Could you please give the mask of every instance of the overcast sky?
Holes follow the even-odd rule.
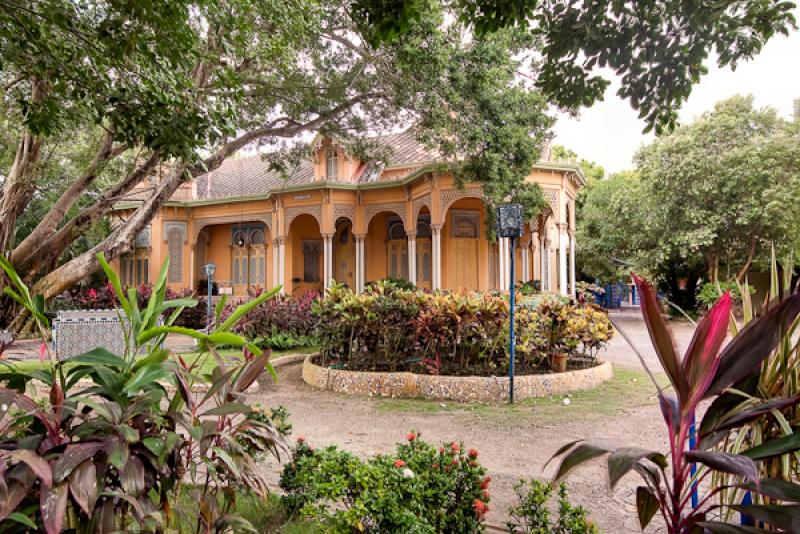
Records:
[[[740,63],[735,72],[727,68],[721,69],[715,65],[709,65],[709,73],[695,86],[689,99],[680,112],[680,121],[687,122],[713,107],[714,103],[739,93],[754,95],[756,106],[770,106],[776,108],[783,117],[792,118],[793,100],[800,97],[800,31],[795,31],[788,37],[780,36],[769,41],[760,54],[752,60]],[[604,100],[582,111],[578,120],[561,114],[554,129],[556,135],[554,143],[563,145],[575,151],[579,156],[600,163],[607,172],[615,172],[632,167],[632,157],[640,145],[651,141],[652,135],[641,134],[645,125],[626,101],[616,96],[617,85],[612,84],[607,91]]]

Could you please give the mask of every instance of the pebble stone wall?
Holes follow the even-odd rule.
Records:
[[[305,358],[302,372],[304,381],[311,386],[349,395],[396,398],[419,398],[435,400],[450,400],[462,402],[504,402],[508,397],[509,379],[504,377],[460,376],[444,376],[426,375],[403,372],[363,372],[326,368],[313,363],[317,355],[313,354]],[[514,383],[516,400],[565,394],[574,391],[594,388],[614,377],[611,362],[604,362],[594,367],[560,373],[516,376]]]

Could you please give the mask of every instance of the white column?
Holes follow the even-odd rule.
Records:
[[[323,254],[324,278],[323,276],[324,288],[327,290],[332,285],[333,275],[333,234],[324,234],[323,237],[324,243]]]
[[[528,244],[523,244],[521,250],[522,272],[522,282],[529,282],[530,280],[529,250]]]
[[[362,292],[364,288],[365,278],[364,248],[364,236],[355,236],[356,250],[356,276],[355,274],[356,282],[356,292]]]
[[[507,257],[506,242],[505,238],[500,237],[498,240],[498,278],[499,290],[503,291],[503,290],[507,289],[506,274],[506,265]]]
[[[537,271],[540,269],[540,261],[537,257],[537,250],[539,250],[539,232],[534,232],[531,239],[530,244],[531,264],[531,280],[539,280],[541,285],[541,273]]]
[[[432,235],[432,267],[433,275],[432,286],[434,290],[441,289],[441,225],[431,225]]]
[[[272,252],[272,286],[274,287],[279,284],[278,267],[278,240],[273,240],[271,254]]]
[[[282,295],[286,294],[285,279],[285,238],[278,238],[278,282],[281,286],[280,294]]]
[[[574,234],[570,234],[569,237],[570,262],[569,269],[570,293],[572,297],[576,297],[576,260],[575,256],[576,250],[576,243]]]
[[[190,275],[189,286],[192,291],[195,291],[195,250],[195,246],[193,243],[190,247]]]
[[[566,257],[567,245],[568,240],[564,228],[559,228],[559,292],[562,295],[568,295],[567,277],[568,273]]]
[[[416,238],[415,234],[408,234],[408,272],[409,280],[412,284],[416,285],[417,280],[416,265]]]
[[[549,260],[549,251],[548,251],[546,238],[543,234],[540,241],[539,256],[540,254],[540,269],[541,291],[549,291],[550,287],[549,272],[547,268],[547,263]]]

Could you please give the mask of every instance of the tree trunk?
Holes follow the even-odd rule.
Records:
[[[61,256],[66,249],[85,231],[103,217],[107,215],[112,211],[114,203],[120,195],[126,194],[149,175],[155,168],[160,161],[160,156],[152,155],[92,205],[79,213],[54,233],[48,236],[38,249],[34,250],[26,257],[20,257],[17,265],[26,267],[30,275],[41,272]]]
[[[47,238],[53,235],[67,212],[97,177],[116,152],[118,154],[122,150],[112,150],[114,136],[112,131],[108,131],[93,160],[84,173],[67,188],[36,227],[12,252],[10,260],[18,269],[23,269],[33,255],[40,249]]]
[[[184,164],[179,164],[157,187],[155,192],[135,211],[131,218],[114,230],[110,236],[101,243],[86,252],[47,274],[33,286],[32,293],[43,295],[46,300],[50,300],[97,270],[100,266],[95,254],[103,253],[108,261],[129,250],[136,236],[152,219],[161,207],[172,195],[182,183],[182,178],[186,168]]]
[[[17,147],[14,161],[3,186],[3,193],[0,205],[0,252],[6,259],[10,255],[15,233],[17,220],[24,210],[35,191],[35,183],[33,172],[39,159],[42,142],[42,138],[26,129],[22,135]],[[37,80],[33,80],[31,86],[31,103],[34,105],[40,102],[43,96],[43,83]],[[2,282],[0,278],[0,287],[2,287]]]

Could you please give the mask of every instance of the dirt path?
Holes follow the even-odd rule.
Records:
[[[543,471],[544,464],[559,447],[569,441],[584,438],[615,444],[664,450],[667,446],[662,429],[662,420],[651,386],[641,372],[636,370],[638,361],[630,349],[617,340],[603,357],[614,362],[618,370],[614,382],[595,391],[572,395],[570,406],[565,406],[561,398],[522,403],[515,406],[462,405],[419,401],[355,398],[313,389],[302,382],[300,364],[286,365],[279,370],[279,384],[263,383],[257,401],[267,405],[283,404],[290,411],[294,437],[302,436],[316,446],[335,444],[364,457],[393,452],[395,444],[411,429],[420,431],[424,439],[434,443],[456,440],[479,450],[481,460],[493,477],[489,523],[501,525],[506,521],[506,511],[513,498],[512,484],[521,477],[551,477],[555,466]],[[578,470],[567,480],[574,501],[586,507],[605,533],[639,532],[634,503],[634,493],[638,480],[633,476],[626,477],[612,496],[608,491],[605,471],[598,463]],[[626,319],[624,327],[640,349],[647,349],[646,331],[641,321]],[[680,327],[675,331],[679,344],[685,346],[691,334],[691,328]],[[654,363],[655,355],[649,352],[645,358]],[[271,470],[277,474],[278,468],[272,465]]]

